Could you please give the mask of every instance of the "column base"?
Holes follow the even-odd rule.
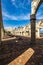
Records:
[[[32,47],[36,45],[36,42],[32,41],[30,41],[30,46]]]

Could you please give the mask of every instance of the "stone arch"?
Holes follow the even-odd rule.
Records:
[[[42,2],[42,0],[32,0],[31,7],[31,14],[35,14],[36,16],[37,11],[40,6]]]
[[[35,43],[35,39],[36,39],[35,33],[36,29],[34,28],[36,28],[35,24],[36,25],[35,23],[36,19],[36,14],[38,10],[38,9],[43,1],[43,0],[32,0],[31,7],[31,13],[30,17],[31,25],[31,43]]]

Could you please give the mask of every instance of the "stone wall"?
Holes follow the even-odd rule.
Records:
[[[31,25],[28,25],[22,28],[17,28],[13,30],[13,34],[15,35],[26,36],[31,37]],[[39,32],[40,28],[43,28],[43,26],[41,26],[43,23],[43,21],[38,21],[40,22],[36,22],[36,28],[35,35],[36,33],[36,38],[39,38],[40,36],[40,30]],[[42,22],[42,23],[41,24],[41,22]]]

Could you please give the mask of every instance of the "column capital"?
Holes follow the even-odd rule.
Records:
[[[30,20],[36,20],[36,16],[37,15],[34,14],[30,15]]]

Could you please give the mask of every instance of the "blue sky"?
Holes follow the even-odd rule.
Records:
[[[36,19],[40,19],[38,20],[43,19],[43,3],[42,3],[39,8],[36,15]]]
[[[30,19],[31,9],[31,0],[2,0],[2,11],[3,21],[4,27],[13,27],[24,26],[30,23]],[[36,16],[37,16],[37,19],[42,19],[43,17],[43,11],[42,13],[43,7],[42,9],[43,5],[43,2],[39,9]]]
[[[41,28],[40,31],[40,33],[43,33],[43,28]]]

